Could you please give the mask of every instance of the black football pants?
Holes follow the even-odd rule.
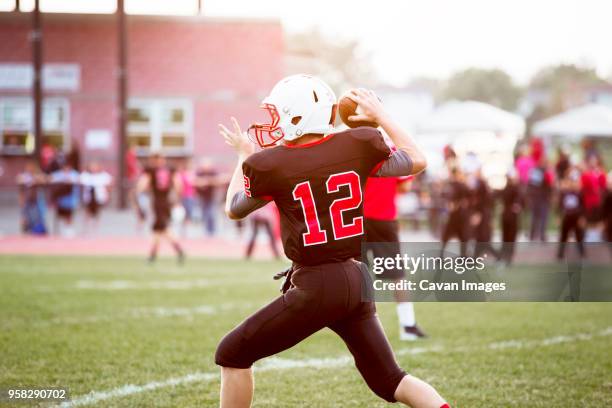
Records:
[[[293,346],[323,328],[328,327],[341,337],[353,356],[356,366],[370,388],[380,397],[390,402],[395,402],[394,393],[405,374],[399,367],[377,316],[374,302],[362,302],[362,287],[365,283],[363,264],[354,260],[311,266],[295,265],[291,280],[292,286],[288,291],[246,319],[223,338],[216,351],[215,362],[222,367],[249,368],[257,360],[276,354]]]

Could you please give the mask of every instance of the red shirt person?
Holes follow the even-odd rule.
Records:
[[[396,196],[399,188],[401,190],[409,185],[408,182],[412,180],[412,176],[406,177],[384,177],[368,178],[365,189],[364,217],[375,220],[394,221],[397,219],[397,213]]]
[[[588,220],[592,222],[597,221],[602,201],[602,196],[606,189],[606,174],[599,169],[597,157],[593,156],[589,158],[588,167],[581,175],[581,189],[584,205]]]
[[[413,176],[404,177],[369,177],[366,183],[364,196],[365,238],[366,242],[377,243],[389,243],[385,245],[374,244],[371,248],[372,257],[393,257],[400,252],[398,214],[396,200],[398,192],[407,192]],[[408,302],[404,292],[396,292],[400,339],[409,341],[426,336],[416,324],[413,304]],[[387,280],[398,280],[405,277],[405,271],[402,269],[384,270],[377,278]],[[364,262],[368,262],[368,254],[361,254]]]

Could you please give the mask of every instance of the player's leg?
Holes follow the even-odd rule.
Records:
[[[562,219],[561,225],[561,229],[559,243],[557,255],[557,259],[561,260],[564,256],[565,252],[566,243],[568,240],[571,227],[571,223],[570,216],[564,215]]]
[[[293,346],[312,334],[327,326],[330,319],[338,319],[338,314],[346,304],[346,294],[341,291],[334,293],[327,302],[323,299],[324,287],[328,286],[335,276],[325,276],[320,267],[300,267],[293,272],[291,280],[294,286],[281,296],[249,317],[235,328],[222,339],[215,354],[215,361],[222,369],[222,406],[229,406],[236,393],[248,392],[253,383],[249,381],[249,371],[254,362],[268,356],[276,354]],[[342,276],[338,276],[338,282],[346,282]],[[333,287],[339,287],[336,282]],[[227,376],[228,382],[223,382]]]
[[[178,260],[181,264],[184,260],[185,254],[177,238],[170,229],[166,228],[164,231],[164,236],[166,239],[171,245],[177,254]]]
[[[542,203],[541,213],[540,234],[542,242],[547,242],[547,235],[548,219],[550,210],[550,206],[549,199],[545,198]]]
[[[161,239],[160,233],[158,231],[154,231],[152,239],[152,242],[150,251],[148,261],[152,263],[156,260],[160,241]]]
[[[352,315],[341,321],[330,326],[344,341],[354,358],[357,368],[372,391],[385,400],[391,402],[399,401],[414,408],[439,408],[446,404],[444,400],[433,387],[415,377],[408,375],[398,366],[389,343],[377,316],[376,316],[374,303],[365,303]]]
[[[156,260],[159,247],[160,243],[163,238],[163,235],[167,227],[169,216],[169,211],[170,210],[166,211],[166,207],[163,202],[153,200],[153,214],[154,218],[152,228],[153,232],[153,236],[152,245],[148,259],[150,263],[154,262]]]
[[[221,374],[220,408],[247,408],[251,406],[254,389],[254,382],[253,373],[251,368],[243,369],[227,367],[222,367]]]
[[[411,375],[406,375],[402,379],[395,392],[394,396],[396,400],[414,408],[449,408],[448,404],[445,401],[431,385],[420,379]]]
[[[468,216],[462,217],[457,220],[456,234],[460,242],[460,257],[467,257],[467,247],[470,236],[468,221],[467,222]]]
[[[441,236],[441,255],[443,256],[444,252],[449,241],[452,238],[453,234],[453,218],[451,213],[447,218],[446,222],[444,225]]]
[[[585,246],[584,248],[585,229],[584,220],[578,215],[575,222],[574,228],[574,232],[577,245],[579,253],[581,258],[585,258]]]
[[[399,223],[396,221],[390,221],[370,220],[366,218],[366,234],[368,241],[382,244],[374,245],[372,249],[375,257],[394,258],[396,255],[401,253],[399,234]],[[397,303],[396,307],[400,330],[400,340],[409,341],[424,337],[426,336],[417,326],[413,303],[409,301],[408,291],[398,290],[394,292],[394,297]],[[395,269],[386,270],[378,277],[384,280],[399,281],[405,278],[405,271],[400,268]]]

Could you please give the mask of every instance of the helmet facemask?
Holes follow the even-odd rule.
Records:
[[[248,129],[248,135],[252,141],[258,143],[262,148],[269,147],[276,145],[280,140],[284,138],[284,131],[278,126],[280,121],[280,116],[274,104],[264,103],[260,106],[270,114],[271,122],[268,124],[260,124],[256,123],[251,125]]]

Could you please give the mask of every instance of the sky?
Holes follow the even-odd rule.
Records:
[[[444,78],[459,70],[469,67],[498,68],[505,70],[520,84],[525,84],[538,69],[547,65],[561,63],[575,63],[596,68],[599,74],[605,77],[612,77],[612,1],[602,0],[369,0],[310,0],[306,1],[272,0],[202,0],[204,14],[210,16],[279,18],[287,32],[300,32],[317,26],[332,40],[357,39],[364,55],[369,55],[378,75],[384,82],[400,85],[415,77],[422,76]],[[125,0],[127,11],[131,13],[162,14],[193,14],[196,10],[197,0]],[[43,11],[112,12],[115,6],[115,0],[40,0]],[[15,0],[0,0],[0,9],[10,8]],[[21,0],[23,9],[31,8],[34,0]]]

